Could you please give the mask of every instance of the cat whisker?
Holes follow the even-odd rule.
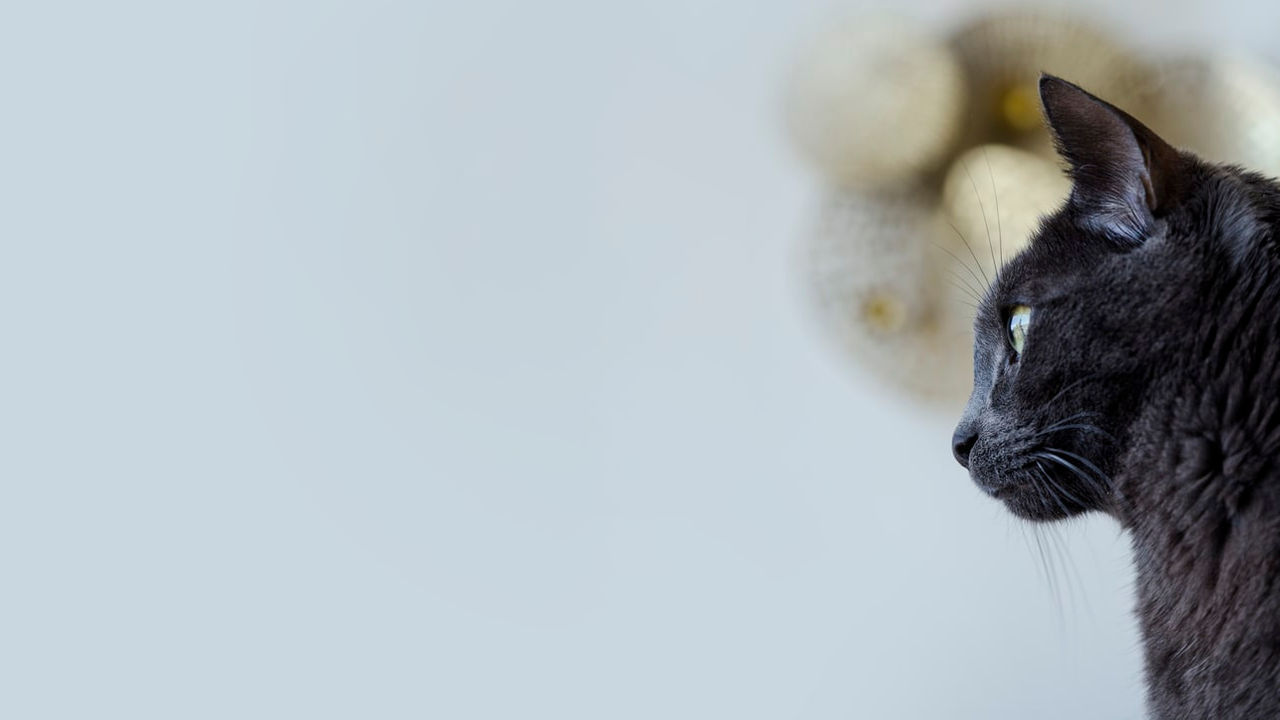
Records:
[[[978,202],[983,219],[988,241],[988,248],[991,254],[991,259],[993,267],[993,273],[998,273],[998,268],[996,265],[994,250],[991,241],[991,237],[988,220],[985,211],[985,206],[982,201],[974,180],[965,162],[961,159],[961,164],[975,194],[975,198]]]
[[[1052,426],[1035,434],[1035,438],[1067,430],[1073,429],[1096,434],[1114,442],[1116,438],[1104,430],[1093,425],[1073,423]]]
[[[1076,504],[1079,508],[1084,509],[1088,507],[1088,505],[1055,481],[1050,474],[1037,459],[1036,464],[1037,468],[1047,482],[1063,496],[1067,499]],[[1071,514],[1066,507],[1059,504],[1065,516]]]
[[[1051,553],[1047,553],[1045,549],[1045,542],[1042,537],[1041,532],[1042,525],[1035,524],[1031,527],[1037,550],[1049,590],[1061,621],[1063,613],[1062,593],[1057,578],[1057,566],[1054,562]],[[1034,476],[1031,476],[1032,486],[1043,504],[1045,492]]]
[[[951,278],[947,278],[949,284],[962,296],[972,301],[976,305],[982,301],[973,294],[973,291]]]
[[[1116,438],[1110,433],[1090,423],[1080,421],[1093,416],[1100,416],[1100,413],[1085,411],[1072,415],[1042,429],[1030,436],[1034,438],[1039,438],[1058,432],[1071,429],[1097,434],[1115,443]]]
[[[980,292],[969,283],[965,278],[952,268],[948,268],[948,271],[954,279],[963,285],[964,289],[968,291],[971,297],[980,302],[981,301]]]
[[[1077,387],[1085,382],[1097,378],[1096,374],[1092,375],[1084,375],[1059,389],[1053,398],[1044,405],[1048,406],[1052,406],[1067,392]]]
[[[1082,411],[1062,419],[1034,433],[1030,437],[1034,439],[1046,436],[1067,429],[1079,429],[1098,433],[1114,440],[1113,436],[1092,424],[1082,421],[1091,417],[1100,416],[1100,413],[1089,411]]]
[[[1114,485],[1110,477],[1087,458],[1076,453],[1058,448],[1047,448],[1047,450],[1055,453],[1059,453],[1075,460],[1083,464],[1095,473],[1100,479],[1104,480],[1109,488]]]
[[[969,251],[974,260],[986,281],[986,287],[989,292],[991,285],[990,277],[986,273],[982,263],[978,260],[977,256],[972,247],[967,240],[952,223],[948,222],[948,226],[952,229]]]
[[[1037,456],[1054,463],[1064,468],[1081,480],[1089,491],[1099,500],[1105,497],[1109,484],[1104,484],[1103,480],[1092,477],[1062,457],[1049,451],[1044,451],[1037,454]]]
[[[1031,523],[1032,536],[1036,546],[1036,550],[1047,583],[1052,591],[1055,585],[1054,579],[1049,569],[1050,565],[1045,555],[1042,541],[1040,536],[1037,531],[1039,526]]]
[[[978,286],[983,286],[984,282],[969,264],[956,255],[947,248],[935,242],[933,242],[934,247],[944,252],[967,270],[974,279]],[[951,229],[955,230],[954,225]],[[958,236],[958,230],[956,230]]]
[[[1001,268],[1003,268],[1005,261],[1003,250],[1002,224],[1000,214],[997,189],[994,181],[994,177],[985,146],[982,151],[984,161],[987,167],[992,189],[995,206],[995,212],[997,220],[999,249]],[[999,275],[999,270],[997,270],[997,278]]]
[[[962,285],[958,284],[954,280],[948,279],[949,284],[956,290],[965,296],[976,301],[971,291],[970,291]]]
[[[1091,411],[1081,411],[1067,417],[1059,419],[1056,423],[1067,423],[1087,418],[1093,416],[1099,416],[1102,414]]]
[[[1067,599],[1073,603],[1073,607],[1084,606],[1088,611],[1088,603],[1080,573],[1068,548],[1066,540],[1062,537],[1060,525],[1048,525],[1046,530],[1056,547],[1059,558],[1059,562],[1063,569],[1064,583],[1067,587]],[[1077,589],[1079,598],[1077,601]]]

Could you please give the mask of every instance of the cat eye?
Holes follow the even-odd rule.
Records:
[[[1008,324],[1008,336],[1010,344],[1016,354],[1021,355],[1025,344],[1031,313],[1031,308],[1024,305],[1017,305],[1010,310]]]

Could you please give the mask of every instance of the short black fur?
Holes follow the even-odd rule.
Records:
[[[1237,167],[1214,165],[1172,148],[1137,120],[1061,79],[1045,76],[1040,87],[1047,118],[1075,184],[1062,209],[1046,219],[1028,247],[1001,270],[981,304],[975,326],[975,387],[952,442],[956,455],[978,485],[1021,517],[1043,522],[1097,510],[1115,517],[1132,537],[1137,575],[1137,610],[1144,641],[1149,706],[1155,718],[1280,718],[1280,363],[1280,185]],[[1019,355],[1008,341],[1009,312],[1018,305],[1032,308],[1025,344]]]

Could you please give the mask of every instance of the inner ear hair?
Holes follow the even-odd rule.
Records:
[[[1140,143],[1144,164],[1148,171],[1142,174],[1141,178],[1147,205],[1154,213],[1159,207],[1159,201],[1151,176],[1150,168],[1152,164],[1152,157],[1149,147],[1144,143]]]

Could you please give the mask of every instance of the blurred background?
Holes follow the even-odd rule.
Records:
[[[903,217],[887,196],[954,213],[945,179],[964,152],[998,141],[1050,163],[1033,137],[1014,139],[973,119],[994,106],[1017,125],[1017,95],[979,101],[972,68],[946,53],[986,8],[955,0],[892,3],[902,43],[854,44],[881,4],[813,2],[321,2],[19,3],[0,11],[0,206],[3,400],[0,404],[0,715],[17,718],[1141,718],[1143,697],[1126,539],[1102,517],[1048,530],[1025,526],[975,489],[948,451],[967,371],[965,350],[892,350],[888,334],[935,326],[910,307],[915,294],[863,296],[847,277],[903,278],[933,288],[935,264],[915,275],[876,270],[913,232],[884,232]],[[1146,2],[1059,7],[1100,28],[1144,69],[1173,56],[1273,58],[1276,3]],[[845,157],[822,152],[827,125],[812,126],[851,67],[894,115]],[[920,123],[935,122],[947,141],[903,160],[858,156],[859,149],[904,147]],[[886,83],[866,62],[937,57],[909,82]],[[1168,82],[1132,90],[1138,99],[1183,97]],[[838,106],[869,122],[884,114],[857,103]]]

